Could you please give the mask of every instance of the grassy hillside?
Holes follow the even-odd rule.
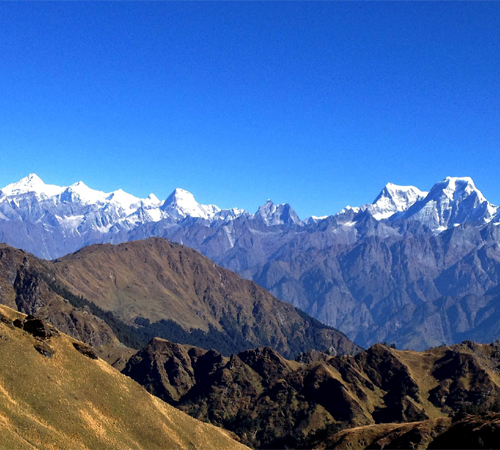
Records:
[[[73,344],[79,342],[60,332],[46,339],[37,339],[31,334],[13,325],[13,320],[24,316],[5,306],[0,306],[0,435],[0,449],[59,449],[63,448],[80,449],[113,449],[122,448],[165,449],[197,448],[202,449],[236,449],[244,447],[232,439],[224,430],[199,422],[149,394],[133,380],[121,374],[101,359],[92,359],[76,350]]]
[[[53,262],[53,268],[57,277],[73,292],[112,314],[125,323],[142,329],[142,335],[150,339],[156,335],[172,341],[216,349],[227,354],[258,346],[269,346],[289,357],[312,348],[319,350],[331,350],[339,354],[352,354],[361,350],[341,333],[316,321],[290,304],[280,301],[255,283],[217,265],[193,249],[158,238],[151,238],[146,240],[130,242],[118,245],[93,245]]]

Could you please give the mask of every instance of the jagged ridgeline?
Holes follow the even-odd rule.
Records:
[[[90,189],[81,182],[65,187],[49,185],[33,174],[0,190],[0,240],[45,258],[59,257],[89,244],[106,242],[117,243],[155,236],[167,238],[196,249],[220,265],[258,283],[278,298],[292,304],[324,323],[341,331],[364,348],[381,341],[394,342],[398,348],[420,349],[472,339],[490,342],[499,336],[500,312],[498,308],[500,271],[500,209],[488,201],[469,177],[448,177],[425,191],[412,186],[386,185],[372,203],[356,207],[348,207],[333,215],[300,220],[289,204],[278,205],[269,200],[253,214],[240,209],[222,210],[215,205],[200,205],[189,192],[177,188],[165,201],[152,195],[141,200],[122,191],[106,193]]]
[[[131,352],[118,343],[138,349],[156,336],[176,342],[213,348],[226,355],[261,345],[271,346],[290,358],[310,348],[342,354],[358,352],[359,348],[339,332],[318,322],[292,306],[276,299],[256,284],[218,266],[194,250],[157,238],[117,245],[99,245],[88,247],[74,254],[52,262],[40,260],[5,245],[0,251],[0,260],[5,268],[2,272],[6,295],[0,296],[0,301],[29,314],[36,314],[65,331],[101,350],[101,356],[112,362],[125,359]]]
[[[311,351],[301,355],[296,361],[286,359],[270,348],[251,349],[228,358],[215,351],[175,344],[161,339],[155,339],[130,359],[122,372],[143,385],[148,391],[196,418],[222,427],[236,433],[244,443],[254,448],[408,448],[424,448],[433,443],[434,448],[478,448],[482,438],[489,447],[500,437],[500,343],[481,345],[469,341],[459,345],[435,348],[425,352],[401,351],[379,344],[354,356],[331,356],[324,353]],[[460,422],[467,414],[486,415]]]

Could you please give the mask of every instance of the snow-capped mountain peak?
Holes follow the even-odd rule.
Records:
[[[174,203],[178,204],[182,204],[187,207],[191,207],[195,208],[198,204],[195,199],[192,193],[186,190],[180,188],[176,188],[165,201],[165,203],[170,204]]]
[[[64,188],[58,186],[45,184],[36,174],[32,173],[17,182],[9,184],[0,191],[2,196],[16,196],[32,192],[40,196],[51,196],[60,194]]]
[[[107,199],[116,203],[118,203],[126,205],[135,204],[140,202],[140,199],[126,192],[121,189],[118,189],[108,194]]]
[[[265,203],[264,205],[259,206],[258,210],[256,214],[258,214],[262,216],[266,216],[270,214],[273,214],[276,210],[277,206],[282,206],[280,205],[275,205],[271,199],[268,199]]]
[[[479,189],[477,189],[473,181],[470,177],[446,177],[445,179],[434,184],[426,197],[413,205],[406,213],[405,217],[422,222],[432,229],[439,231],[455,225],[467,222],[478,224],[486,223],[490,222],[498,211],[498,207],[488,202]]]
[[[197,217],[207,219],[213,218],[221,209],[214,205],[202,205],[198,203],[190,192],[183,189],[177,188],[170,195],[161,206],[161,209],[170,216],[177,219],[181,219],[189,216],[192,217]]]
[[[30,173],[29,175],[23,178],[16,183],[12,184],[15,185],[31,187],[42,185],[44,185],[44,183],[38,175],[34,173]]]
[[[141,204],[141,200],[133,195],[127,193],[121,189],[117,189],[119,190],[114,191],[107,195],[106,200],[111,204],[117,207],[122,209],[126,214],[130,214],[138,208]]]
[[[81,181],[80,181],[67,187],[61,195],[61,200],[68,202],[78,202],[85,205],[94,204],[99,204],[104,202],[108,194],[101,191],[91,189]]]
[[[158,204],[162,203],[160,201],[155,194],[151,193],[150,193],[148,197],[144,200],[144,203],[149,204]]]
[[[484,202],[486,200],[482,193],[476,187],[473,181],[470,177],[447,177],[443,180],[435,184],[429,193],[429,197],[432,198],[444,196],[453,201],[462,200],[471,195],[476,195],[478,202]]]
[[[351,212],[355,214],[359,213],[361,209],[360,207],[352,207],[349,205],[346,206],[346,207],[339,211],[336,215],[340,215],[345,214]]]
[[[304,222],[308,224],[311,223],[316,223],[323,220],[327,218],[329,216],[314,216],[314,215],[305,219]]]
[[[408,210],[413,204],[422,199],[428,194],[413,186],[399,186],[389,182],[383,189],[371,205],[367,205],[367,208],[373,217],[377,220],[386,219],[398,212],[402,212]]]

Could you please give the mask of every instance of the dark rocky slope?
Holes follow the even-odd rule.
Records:
[[[380,423],[393,424],[451,417],[460,412],[478,412],[500,409],[500,348],[499,344],[483,345],[468,342],[450,347],[439,347],[424,352],[400,351],[378,344],[354,356],[333,357],[322,352],[309,352],[301,355],[297,361],[286,360],[270,348],[248,350],[227,358],[216,352],[193,347],[177,345],[161,339],[155,339],[129,360],[123,372],[145,386],[147,390],[196,418],[221,426],[237,433],[245,444],[258,448],[309,448],[323,444],[341,429]]]

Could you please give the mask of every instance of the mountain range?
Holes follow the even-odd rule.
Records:
[[[359,344],[366,347],[378,341],[394,342],[398,347],[420,349],[436,345],[455,343],[467,338],[490,342],[500,336],[500,312],[498,308],[500,265],[500,209],[488,202],[469,177],[449,177],[437,183],[427,193],[415,187],[387,184],[371,204],[347,208],[329,217],[312,217],[302,221],[288,204],[276,205],[269,200],[254,214],[238,209],[223,210],[213,205],[199,205],[189,192],[177,188],[166,200],[160,201],[152,193],[147,199],[139,199],[120,190],[110,193],[92,190],[80,182],[68,187],[49,186],[32,173],[27,177],[0,190],[0,240],[44,258],[53,259],[93,243],[117,243],[157,236],[197,249],[216,263],[258,283],[279,298],[294,305],[326,324],[338,328]]]
[[[9,439],[3,444],[23,448],[65,446],[76,436],[80,448],[99,446],[231,448],[239,445],[232,437],[254,448],[445,448],[493,446],[500,432],[499,395],[500,343],[478,344],[467,339],[490,342],[500,336],[500,231],[499,208],[489,203],[469,178],[447,178],[427,191],[388,184],[369,206],[348,207],[333,216],[301,220],[289,205],[276,205],[269,200],[253,214],[238,209],[222,210],[213,205],[199,205],[190,193],[178,189],[162,202],[153,195],[141,200],[121,191],[106,193],[91,190],[81,183],[66,187],[46,185],[35,174],[0,190],[0,227],[3,237],[23,241],[36,254],[47,253],[43,259],[6,244],[0,244],[0,397],[0,427]],[[388,341],[363,350],[341,332],[312,318],[299,307],[329,324],[337,323],[358,342]],[[195,421],[148,394],[130,378],[143,385],[149,392],[199,420],[226,428],[228,432]],[[396,350],[396,346],[415,348],[426,351]],[[287,302],[281,301],[262,287],[266,287]]]

